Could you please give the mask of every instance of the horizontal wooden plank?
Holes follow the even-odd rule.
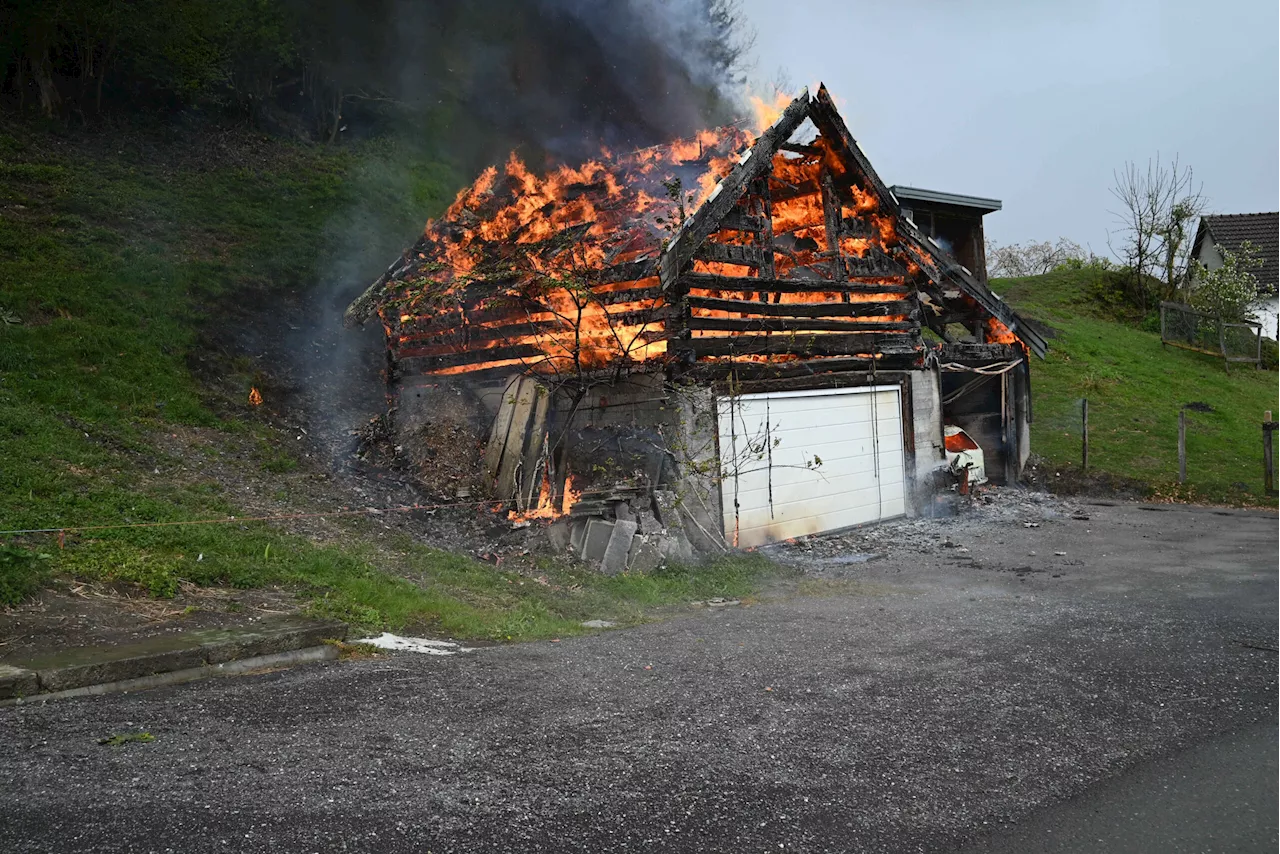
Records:
[[[752,233],[758,233],[764,230],[765,220],[761,217],[749,214],[744,211],[738,206],[729,211],[719,224],[719,228]]]
[[[840,302],[811,304],[773,303],[691,296],[685,298],[690,307],[775,317],[852,317],[894,315],[909,315],[915,304],[907,299],[885,302]]]
[[[598,274],[591,276],[593,280],[601,284],[641,279],[651,276],[656,276],[658,260],[656,257],[643,260],[618,264],[603,268]]]
[[[694,258],[707,261],[735,264],[756,268],[760,267],[764,261],[763,252],[759,247],[751,246],[723,244],[709,242],[705,242],[694,252]]]
[[[850,276],[860,276],[867,277],[880,275],[893,276],[906,276],[906,269],[904,265],[873,246],[864,256],[844,256],[845,267]]]
[[[919,324],[911,321],[891,321],[877,322],[816,319],[760,318],[712,318],[692,316],[687,320],[687,328],[692,330],[719,331],[796,332],[813,331],[836,332],[881,332],[888,333],[909,331],[919,329]]]
[[[864,377],[874,368],[877,379],[884,375],[887,382],[895,382],[896,374],[917,368],[920,360],[920,353],[886,355],[875,359],[858,357],[814,359],[776,363],[756,362],[733,362],[712,360],[696,362],[682,373],[687,378],[711,382],[729,381],[733,387],[742,389],[755,388],[759,390],[774,390],[748,384],[752,382],[790,380],[856,373]],[[774,388],[786,387],[782,384]]]
[[[854,356],[866,354],[914,354],[920,346],[916,335],[858,333],[850,334],[806,335],[798,333],[794,335],[741,336],[720,338],[696,338],[681,343],[678,349],[691,352],[697,357],[758,354],[763,355],[795,354],[806,356]]]
[[[824,153],[824,149],[819,146],[787,142],[779,146],[781,150],[806,156],[813,157],[822,157]]]
[[[803,293],[817,292],[832,293],[866,293],[907,294],[912,290],[903,283],[903,277],[897,277],[899,284],[883,283],[866,276],[872,281],[854,281],[844,282],[722,276],[698,273],[686,273],[680,280],[683,287],[740,292]]]
[[[426,348],[404,348],[398,351],[397,356],[403,361],[412,359],[421,370],[431,370],[469,364],[475,364],[516,359],[537,360],[543,357],[542,350],[530,344],[519,345],[473,350],[466,350],[449,354],[424,354],[419,351]]]
[[[506,298],[496,298],[483,309],[473,308],[467,312],[466,324],[474,327],[482,324],[507,325],[529,323],[529,316],[548,312],[550,308],[538,301],[514,297]],[[610,307],[624,303],[652,301],[651,311],[661,311],[663,292],[659,286],[626,289],[607,293],[582,294],[581,298],[586,305]],[[454,309],[414,317],[400,325],[404,335],[435,334],[434,330],[464,325],[460,311]],[[568,318],[577,312],[571,304],[569,308],[559,312]]]
[[[874,381],[869,382],[865,374],[859,377],[849,377],[846,372],[853,370],[864,373],[870,360],[860,359],[833,359],[800,363],[807,369],[787,375],[777,375],[781,371],[775,371],[775,376],[734,383],[712,383],[713,391],[718,394],[751,394],[781,391],[838,389],[862,386],[867,384],[882,385],[897,384],[905,389],[910,375],[906,372],[891,370],[881,370],[878,363]],[[782,363],[771,367],[784,369],[798,363]],[[833,368],[820,371],[816,370],[829,365]]]

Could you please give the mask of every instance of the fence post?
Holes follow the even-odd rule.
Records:
[[[1224,360],[1224,369],[1229,373],[1230,367],[1230,362],[1225,341],[1225,330],[1221,314],[1215,315],[1219,344],[1219,349]]]
[[[1263,439],[1264,487],[1265,495],[1276,495],[1276,487],[1274,477],[1274,470],[1275,462],[1273,446],[1273,438],[1278,424],[1271,419],[1271,411],[1266,411],[1262,425]]]
[[[1088,419],[1088,402],[1087,398],[1082,398],[1082,470],[1087,471],[1089,458]]]
[[[1162,300],[1160,307],[1160,331],[1162,346],[1162,350],[1165,346],[1167,341],[1166,328],[1166,317],[1167,303]]]
[[[1179,409],[1178,444],[1179,483],[1184,483],[1186,479],[1186,421],[1185,408]]]

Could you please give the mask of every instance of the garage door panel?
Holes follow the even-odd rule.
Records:
[[[903,432],[898,388],[882,388],[873,392],[864,389],[752,395],[719,402],[721,457],[727,468],[733,468],[735,446],[739,461],[737,476],[726,477],[722,487],[726,534],[732,535],[736,526],[739,546],[747,546],[839,528],[905,513],[905,481]],[[748,443],[761,447],[760,459],[751,458]],[[815,457],[821,459],[821,465],[809,465]]]
[[[771,456],[774,466],[807,465],[816,455],[828,466],[846,461],[865,458],[871,460],[877,444],[871,438],[861,439],[815,441],[805,440],[802,432],[787,436],[776,432],[770,435],[771,452],[762,450],[760,464],[765,465]],[[882,436],[878,444],[881,458],[903,450],[902,436]],[[739,442],[740,451],[744,446]]]
[[[872,471],[876,470],[876,463],[873,443],[829,443],[789,449],[782,445],[773,448],[772,454],[759,459],[740,459],[739,475],[756,476],[772,465],[776,473],[785,476],[786,472],[806,471],[816,457],[822,461],[812,470],[820,475],[833,472],[837,475],[847,470]],[[881,468],[901,466],[900,456],[903,449],[901,439],[895,442],[883,442],[879,445]]]
[[[865,523],[869,514],[875,514],[879,505],[873,494],[863,503],[848,506],[834,511],[814,501],[792,507],[786,515],[770,517],[763,513],[753,514],[743,517],[739,530],[739,540],[746,546],[854,526]]]
[[[874,508],[883,503],[883,491],[872,486],[855,488],[846,492],[841,498],[840,504],[833,507],[827,498],[810,493],[805,495],[794,493],[779,495],[775,489],[771,515],[769,505],[763,502],[746,505],[755,508],[750,511],[755,519],[766,520],[772,518],[817,515],[841,512],[864,507]],[[762,524],[753,520],[750,524]]]
[[[738,481],[737,498],[740,507],[764,506],[766,513],[771,496],[775,513],[777,509],[796,499],[805,500],[815,497],[834,508],[847,503],[852,496],[864,489],[869,490],[870,494],[891,495],[900,490],[904,483],[903,470],[882,470],[878,483],[871,470],[817,479],[798,476],[806,473],[776,473],[771,486],[766,478]]]
[[[837,468],[824,461],[823,465],[813,469],[774,466],[771,471],[763,468],[738,474],[736,487],[740,505],[745,495],[768,491],[772,483],[775,501],[780,490],[819,488],[824,495],[859,488],[864,482],[874,487],[878,475],[881,490],[904,481],[902,465],[880,469],[877,473],[872,459],[864,458],[854,461],[856,465]]]

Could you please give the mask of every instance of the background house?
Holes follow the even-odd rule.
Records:
[[[1264,336],[1277,339],[1277,320],[1280,309],[1277,299],[1278,286],[1280,282],[1280,212],[1259,213],[1206,215],[1201,218],[1191,250],[1191,258],[1210,270],[1220,267],[1223,262],[1223,249],[1238,255],[1246,242],[1252,245],[1263,265],[1255,274],[1263,297],[1254,305],[1254,316],[1263,326]]]

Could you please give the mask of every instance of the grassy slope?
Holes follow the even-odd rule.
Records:
[[[203,308],[242,289],[311,282],[324,256],[325,228],[357,195],[376,199],[382,215],[402,232],[450,198],[458,178],[440,163],[420,162],[403,181],[403,153],[374,147],[346,154],[246,138],[252,156],[223,166],[110,150],[91,155],[39,133],[0,135],[0,308],[9,320],[0,322],[0,530],[200,519],[245,513],[217,482],[168,479],[159,472],[171,462],[156,440],[167,431],[198,430],[208,434],[211,455],[249,444],[262,452],[246,463],[272,471],[291,469],[292,462],[261,423],[214,414],[227,409],[198,386],[187,368],[187,355],[198,338]],[[426,627],[460,637],[525,638],[572,633],[585,618],[642,619],[651,608],[695,598],[747,594],[767,567],[762,561],[730,562],[696,572],[677,568],[658,576],[609,578],[547,566],[545,585],[401,539],[379,540],[367,520],[351,519],[343,536],[323,543],[262,524],[178,526],[88,533],[71,537],[63,550],[47,535],[0,536],[0,605],[18,600],[51,573],[136,582],[157,596],[171,595],[180,581],[241,586],[284,584],[297,589],[318,610],[372,627]]]
[[[1227,372],[1221,360],[1161,345],[1159,335],[1107,319],[1092,294],[1098,283],[1098,271],[1077,270],[1019,279],[994,280],[991,287],[1020,311],[1057,329],[1046,360],[1033,360],[1032,380],[1034,416],[1031,447],[1054,467],[1080,466],[1081,398],[1089,398],[1091,470],[1140,481],[1162,496],[1234,503],[1275,505],[1263,495],[1260,426],[1265,410],[1278,411],[1276,371],[1236,365]],[[1183,403],[1207,402],[1214,412],[1187,412],[1188,484],[1176,485],[1178,413]]]

